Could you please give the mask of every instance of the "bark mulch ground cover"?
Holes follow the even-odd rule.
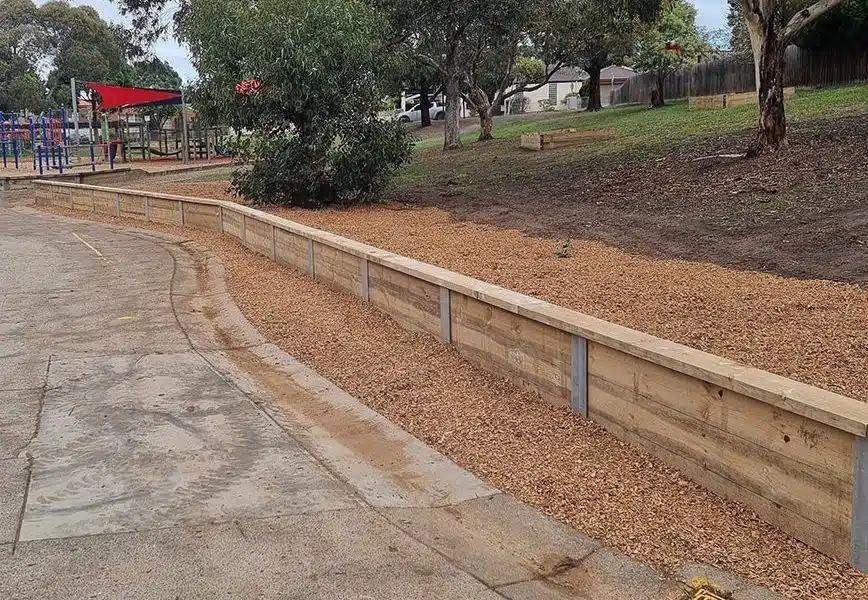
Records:
[[[604,319],[868,402],[868,290],[856,284],[817,279],[787,278],[761,272],[738,270],[704,262],[652,258],[590,240],[531,237],[516,229],[506,229],[485,223],[457,220],[453,214],[439,208],[392,204],[341,210],[314,211],[271,209],[281,216],[510,288]],[[226,181],[160,185],[164,192],[229,199]],[[868,269],[868,246],[853,245],[865,249],[847,268]]]

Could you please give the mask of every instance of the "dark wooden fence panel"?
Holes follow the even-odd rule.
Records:
[[[670,99],[743,92],[755,89],[755,75],[753,62],[751,54],[734,54],[670,74],[664,85],[664,97]],[[828,53],[807,50],[791,45],[786,52],[785,86],[796,86],[805,87],[838,85],[863,81],[868,81],[868,50],[852,53]],[[630,79],[611,93],[611,104],[644,103],[649,101],[654,84],[652,75],[642,74]]]

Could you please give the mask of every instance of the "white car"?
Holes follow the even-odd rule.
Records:
[[[407,110],[398,114],[397,119],[399,122],[404,123],[416,122],[421,121],[421,104],[417,103]],[[445,118],[445,107],[439,105],[435,102],[430,103],[429,114],[432,120],[441,120]]]

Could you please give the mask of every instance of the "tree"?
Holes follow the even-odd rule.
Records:
[[[421,119],[421,127],[427,127],[431,125],[431,116],[430,111],[432,100],[439,92],[439,78],[437,73],[428,66],[421,64],[412,57],[402,53],[400,63],[400,69],[394,73],[394,77],[390,78],[386,84],[390,90],[418,90]]]
[[[31,0],[3,0],[1,9],[5,23],[0,30],[0,112],[10,112],[25,109],[38,112],[45,108],[45,87],[38,74],[40,61],[45,53],[47,44],[47,37],[36,6]]]
[[[372,199],[386,185],[394,171],[409,158],[412,144],[400,124],[378,120],[376,113],[383,103],[382,83],[396,66],[396,56],[384,48],[385,18],[362,0],[258,0],[254,5],[245,0],[188,0],[177,32],[187,43],[200,76],[197,91],[197,107],[205,119],[219,120],[237,129],[251,131],[256,139],[250,170],[236,172],[232,186],[255,201],[314,207],[339,202],[359,202]]]
[[[803,48],[828,52],[861,50],[865,48],[868,37],[868,0],[848,0],[835,9],[828,12],[814,21],[797,34],[794,43]]]
[[[751,52],[750,40],[745,22],[741,12],[741,0],[727,0],[728,5],[727,22],[730,32],[730,49],[736,52]]]
[[[513,1],[505,0],[499,3],[499,12],[487,22],[473,28],[462,58],[462,95],[478,115],[480,122],[479,142],[492,139],[493,117],[499,112],[504,101],[518,94],[537,90],[546,84],[563,65],[571,47],[572,36],[559,29],[551,20],[556,13],[557,0]]]
[[[23,65],[29,70],[36,71],[40,60],[46,52],[47,42],[47,36],[40,17],[38,7],[30,0],[3,0],[0,10],[3,16],[3,26],[0,30],[0,51],[6,60],[13,58],[21,60]]]
[[[655,82],[655,90],[652,94],[651,107],[664,106],[664,86],[666,79],[672,72],[696,63],[713,53],[708,33],[696,26],[696,8],[685,0],[669,0],[664,5],[659,17],[639,40],[634,58],[634,66],[639,70],[653,75]]]
[[[480,122],[480,131],[477,142],[493,139],[493,118],[501,109],[502,104],[508,99],[520,93],[534,91],[547,84],[551,78],[563,65],[563,61],[557,61],[552,65],[547,65],[542,60],[520,54],[521,49],[509,47],[501,51],[494,47],[478,57],[476,63],[471,62],[464,77],[467,89],[462,95],[478,115]]]
[[[636,42],[646,26],[656,18],[660,10],[661,0],[634,0],[630,2],[613,4],[605,0],[568,0],[558,4],[558,14],[553,17],[552,23],[566,34],[555,35],[570,35],[574,42],[570,55],[575,57],[574,63],[584,69],[589,74],[589,93],[587,111],[596,111],[602,108],[600,89],[600,73],[605,66],[614,62],[619,62],[632,53]]]
[[[828,11],[840,4],[844,0],[821,0],[807,7],[798,9],[791,17],[786,14],[787,5],[779,0],[740,0],[742,13],[746,22],[754,59],[759,107],[759,127],[756,137],[749,147],[748,156],[754,156],[769,152],[775,152],[787,146],[783,91],[784,56],[786,48],[800,31]]]
[[[167,89],[181,89],[182,79],[170,64],[156,57],[150,58],[137,61],[131,64],[131,82],[134,86]],[[165,105],[140,109],[142,114],[149,117],[150,129],[159,130],[165,121],[179,113],[178,106]]]
[[[10,113],[25,110],[37,113],[41,112],[47,108],[45,98],[45,86],[36,73],[29,71],[24,71],[16,67],[14,63],[5,63],[0,59],[0,112]]]
[[[483,27],[488,23],[487,16],[498,11],[498,2],[494,0],[466,0],[462,2],[430,2],[426,0],[375,0],[376,7],[386,15],[389,25],[388,39],[392,45],[402,48],[404,53],[420,64],[436,72],[446,99],[446,109],[444,132],[444,149],[460,148],[459,119],[463,70],[461,57],[465,52],[465,46],[474,27]]]
[[[90,81],[121,84],[129,83],[130,71],[123,43],[118,30],[102,19],[94,8],[86,6],[77,7],[58,1],[50,1],[40,7],[39,12],[48,37],[48,50],[45,57],[50,66],[47,82],[49,100],[56,104],[66,104],[70,97],[69,80],[74,77],[78,82]]]
[[[842,4],[838,8],[819,17],[797,34],[793,42],[800,47],[830,52],[841,50],[854,50],[862,48],[868,36],[868,0],[850,0]],[[745,21],[742,15],[740,0],[728,0],[728,9],[727,20],[730,31],[730,49],[739,52],[752,52],[750,39]],[[781,8],[780,13],[784,15],[792,15],[810,2],[794,0]],[[786,24],[780,19],[778,23],[779,28]]]
[[[420,0],[377,0],[378,4],[390,17],[393,43],[404,45],[408,55],[437,73],[446,98],[446,114],[443,149],[453,149],[461,146],[458,130],[459,111],[462,99],[472,106],[480,118],[480,140],[490,139],[494,115],[507,98],[520,92],[544,85],[550,75],[544,70],[535,81],[527,81],[521,58],[529,47],[548,57],[558,54],[547,26],[554,8],[565,0],[468,0],[458,3],[439,3]]]

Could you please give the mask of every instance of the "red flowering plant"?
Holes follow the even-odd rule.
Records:
[[[237,95],[248,97],[256,96],[259,93],[262,83],[259,79],[253,78],[252,79],[242,80],[235,85],[235,91]]]

